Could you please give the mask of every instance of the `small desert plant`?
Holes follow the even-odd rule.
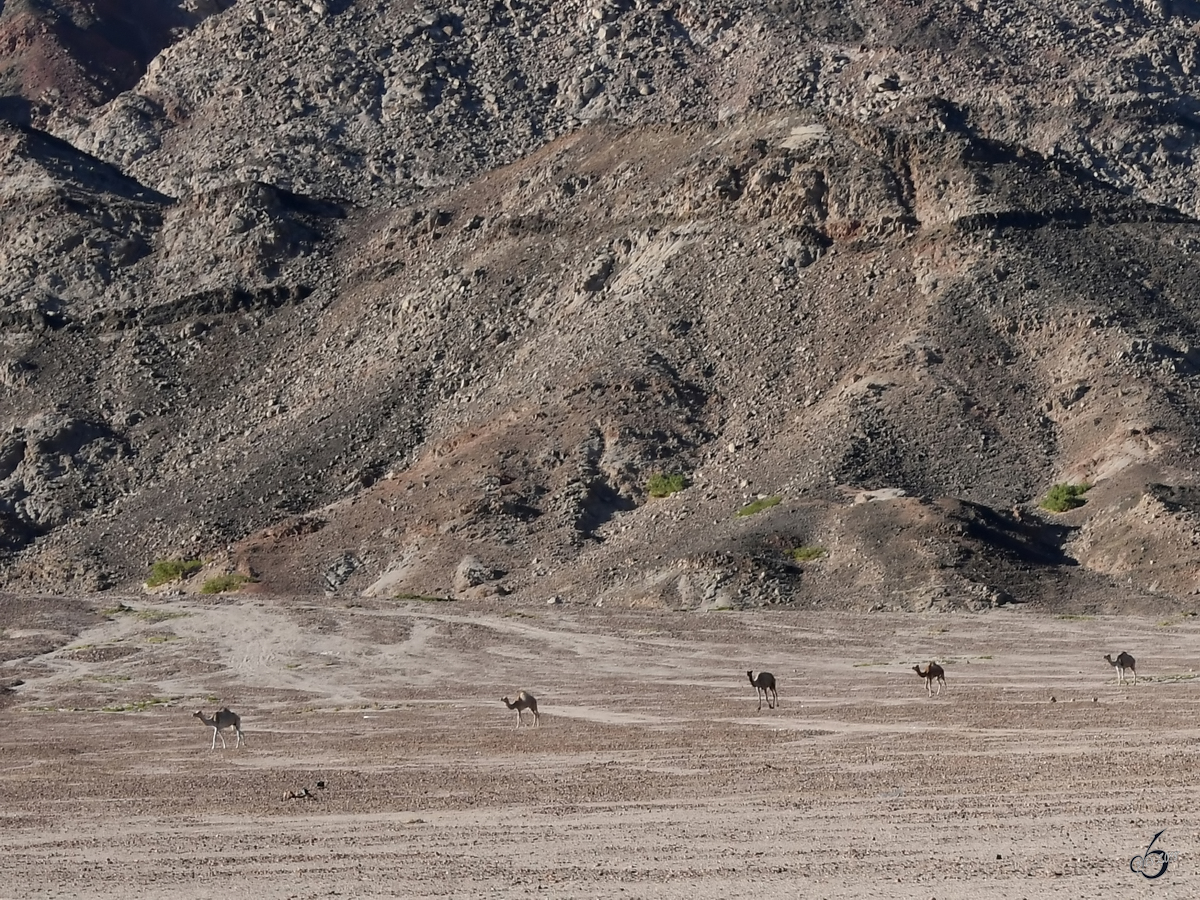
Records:
[[[1090,489],[1091,485],[1086,483],[1075,484],[1061,483],[1053,486],[1039,505],[1050,512],[1064,512],[1085,505],[1081,496]]]
[[[106,608],[101,610],[101,614],[108,617],[135,612],[134,608],[119,601],[116,606]]]
[[[142,609],[135,612],[136,618],[150,623],[154,623],[187,616],[187,613],[179,611],[171,611],[156,609]]]
[[[651,475],[647,483],[647,491],[652,498],[664,498],[684,489],[688,484],[686,476],[680,473],[667,474],[663,473],[656,473]]]
[[[736,512],[737,517],[747,517],[777,505],[781,502],[782,498],[777,496],[762,497],[743,507]]]
[[[156,587],[167,583],[181,580],[199,570],[203,564],[201,560],[195,559],[183,560],[175,559],[173,560],[158,560],[152,564],[150,576],[146,580],[145,584],[149,587]]]
[[[824,548],[817,546],[806,546],[795,547],[786,553],[794,562],[801,562],[812,561],[822,557],[827,553]]]
[[[246,583],[252,583],[255,579],[240,573],[228,573],[207,579],[200,590],[202,594],[217,594],[236,590]]]
[[[142,712],[155,707],[169,705],[179,699],[178,697],[152,697],[145,699],[134,701],[119,705],[113,705],[102,707],[100,711],[113,713],[128,712]]]

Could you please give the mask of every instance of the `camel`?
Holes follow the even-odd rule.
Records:
[[[237,738],[234,749],[241,746],[244,740],[244,736],[240,724],[240,717],[225,706],[215,712],[212,717],[206,717],[202,710],[196,710],[192,715],[198,718],[206,725],[213,728],[213,739],[211,749],[215,749],[215,745],[218,735],[220,735],[223,749],[227,747],[224,736],[220,734],[221,730],[232,727],[235,731]]]
[[[933,697],[932,685],[935,679],[938,683],[937,697],[940,696],[940,691],[945,684],[944,671],[941,666],[931,661],[924,672],[921,671],[919,664],[912,667],[919,677],[925,680],[928,695]]]
[[[751,683],[756,689],[756,694],[759,703],[758,707],[760,711],[763,698],[767,698],[769,710],[773,708],[778,702],[775,677],[770,672],[760,672],[757,677],[753,675],[753,670],[748,670],[747,675]],[[775,698],[772,703],[772,694]]]
[[[515,727],[520,727],[522,723],[522,710],[529,709],[532,713],[535,720],[535,726],[540,727],[540,716],[538,710],[536,698],[529,691],[522,690],[515,701],[511,701],[506,697],[502,698],[502,702],[511,710],[516,710],[517,714],[517,722]]]
[[[1105,661],[1116,670],[1118,684],[1124,684],[1124,674],[1126,670],[1131,671],[1133,678],[1133,683],[1136,684],[1136,675],[1135,660],[1128,652],[1120,652],[1115,661],[1109,653],[1104,656]]]

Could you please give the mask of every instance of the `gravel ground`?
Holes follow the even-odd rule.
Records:
[[[38,656],[20,656],[19,642],[42,648],[53,627],[54,600],[0,620],[0,683],[25,678],[0,711],[0,897],[206,898],[232,890],[251,897],[863,898],[1196,896],[1195,856],[1200,834],[1193,748],[1197,738],[1193,619],[1054,617],[1025,610],[969,614],[853,616],[805,612],[699,613],[432,603],[321,606],[308,599],[266,597],[237,600],[104,599],[105,615]],[[241,713],[247,743],[226,749],[190,713],[224,704]],[[540,700],[541,726],[519,728],[498,698],[526,688]],[[1160,830],[1156,847],[1172,854],[1166,875],[1151,881],[1129,867]],[[759,709],[745,670],[772,670],[779,682],[779,707]],[[1101,656],[1123,649],[1139,659],[1137,685],[1118,686]],[[933,659],[946,667],[947,688],[931,699],[910,666]]]

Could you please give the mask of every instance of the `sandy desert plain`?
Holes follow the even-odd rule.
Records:
[[[349,601],[264,596],[104,597],[70,599],[0,597],[0,683],[25,682],[0,698],[0,891],[4,898],[404,897],[689,898],[879,898],[1194,897],[1200,895],[1200,805],[1196,783],[1198,618],[1061,617],[1027,608],[968,613],[862,615],[805,611],[683,612],[501,603]],[[242,714],[246,746],[210,749],[212,732],[191,715],[223,704]],[[499,699],[525,687],[539,697],[542,726],[520,728]],[[771,670],[779,680],[779,707],[759,709],[745,670]],[[1119,686],[1101,656],[1125,649],[1139,659],[1137,685]],[[946,666],[947,688],[932,700],[910,666],[933,659]],[[1154,880],[1130,869],[1157,834],[1169,871]]]

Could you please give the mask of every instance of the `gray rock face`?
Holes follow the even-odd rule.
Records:
[[[77,419],[58,413],[47,413],[35,417],[20,427],[12,427],[0,440],[0,540],[9,550],[21,548],[38,536],[65,525],[73,519],[95,509],[100,503],[111,498],[113,476],[104,469],[117,464],[126,451],[123,442],[107,425]]]
[[[0,5],[0,41],[6,48],[5,68],[0,75],[0,93],[8,102],[0,105],[13,117],[26,120],[55,111],[74,115],[109,100],[132,87],[140,79],[155,56],[204,19],[230,8],[235,0],[140,0],[137,4],[115,0],[57,0],[53,4],[14,2]]]
[[[496,583],[505,573],[485,564],[476,557],[468,556],[462,559],[455,571],[452,583],[454,594],[461,597],[476,598],[494,596],[506,593],[502,585]]]
[[[140,582],[149,559],[221,555],[274,590],[354,592],[377,582],[396,594],[519,594],[699,608],[789,602],[918,609],[1028,601],[1150,604],[1193,591],[1195,510],[1160,498],[1186,495],[1197,468],[1197,147],[1190,121],[1200,70],[1193,4],[942,3],[906,8],[861,2],[468,2],[449,7],[351,0],[208,2],[143,4],[151,40],[116,77],[64,49],[54,70],[34,71],[22,44],[0,120],[0,534],[4,582],[48,588]],[[60,19],[28,32],[30,5],[0,6],[0,31],[85,49],[98,34],[79,4],[63,3]],[[1084,507],[1056,519],[1036,504],[1060,481],[1094,483]],[[679,494],[650,497],[651,475],[687,474]],[[128,20],[128,5],[112,4],[110,25]],[[739,516],[754,499],[779,503]]]
[[[326,593],[334,593],[345,584],[361,565],[361,561],[351,554],[346,553],[329,563],[325,568],[324,575],[325,589]]]

